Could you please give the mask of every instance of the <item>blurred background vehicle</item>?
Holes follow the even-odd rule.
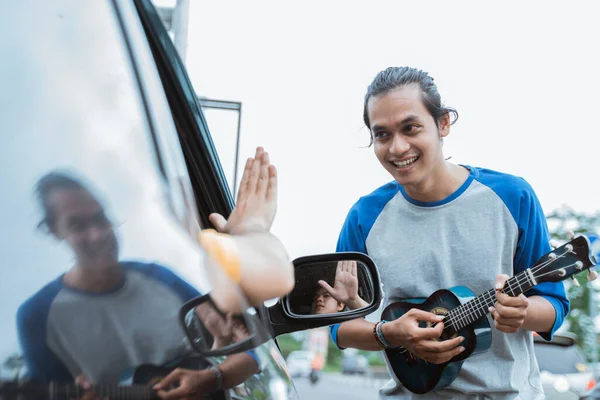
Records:
[[[309,377],[311,372],[311,363],[314,356],[312,352],[303,350],[299,350],[297,351],[292,351],[287,357],[286,361],[290,374],[293,378],[298,377]]]
[[[534,335],[534,348],[540,371],[543,388],[547,399],[552,400],[565,400],[572,399],[577,400],[585,392],[593,388],[596,383],[590,366],[576,342],[576,336],[569,332],[557,332],[551,341],[546,341],[538,335]]]
[[[342,374],[354,374],[365,375],[370,372],[368,359],[364,355],[356,353],[352,353],[348,354],[344,353],[341,364],[342,366]]]

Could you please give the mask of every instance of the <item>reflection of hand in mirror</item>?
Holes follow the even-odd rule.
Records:
[[[228,327],[230,326],[233,343],[237,343],[249,337],[250,333],[248,328],[246,324],[241,317],[234,316],[231,312],[227,316]]]
[[[250,333],[243,318],[230,313],[224,316],[208,301],[197,306],[195,310],[196,314],[212,337],[213,342],[210,350],[217,350],[222,348],[231,344],[237,343],[249,337]]]
[[[332,297],[339,303],[343,303],[351,310],[359,309],[368,306],[368,303],[358,295],[358,287],[357,262],[352,260],[347,261],[338,261],[334,285],[332,288],[327,282],[321,280],[317,283]],[[322,289],[318,289],[318,292]]]
[[[203,325],[208,331],[212,337],[212,343],[211,350],[216,350],[231,344],[231,332],[230,327],[227,326],[227,320],[208,302],[196,306],[196,313]]]

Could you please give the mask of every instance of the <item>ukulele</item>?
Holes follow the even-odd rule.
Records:
[[[204,359],[192,357],[160,366],[149,364],[143,364],[137,367],[125,370],[121,375],[119,384],[104,384],[94,385],[87,391],[75,383],[24,381],[15,380],[9,381],[0,381],[0,400],[69,400],[80,399],[88,392],[93,392],[101,398],[107,398],[111,400],[160,400],[152,387],[175,369],[179,367],[189,369],[204,369],[210,365]],[[205,399],[224,400],[230,397],[221,391],[205,396]]]
[[[490,348],[492,337],[491,328],[487,318],[488,308],[496,304],[496,289],[491,289],[477,296],[468,287],[459,286],[451,288],[439,290],[420,303],[415,300],[395,302],[387,306],[382,313],[382,319],[390,321],[399,318],[411,309],[415,308],[444,316],[444,327],[441,337],[434,340],[449,340],[459,335],[465,338],[461,344],[466,350],[443,364],[433,364],[416,357],[405,348],[399,347],[385,350],[385,356],[396,378],[412,393],[422,394],[449,386],[458,375],[465,359],[472,355],[486,351]],[[506,283],[502,292],[510,296],[517,296],[544,282],[560,282],[594,266],[597,262],[590,248],[589,239],[585,236],[579,236],[541,257],[536,264],[511,278]],[[588,277],[591,281],[597,277],[596,272],[588,271]],[[419,326],[424,327],[436,326],[435,324],[421,321]]]

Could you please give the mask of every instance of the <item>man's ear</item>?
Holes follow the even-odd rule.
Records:
[[[344,303],[338,303],[338,312],[342,311],[343,309],[344,311],[345,305]]]
[[[439,130],[440,138],[443,138],[447,136],[450,132],[450,115],[451,114],[447,113],[441,117],[438,122],[439,127],[438,130]]]

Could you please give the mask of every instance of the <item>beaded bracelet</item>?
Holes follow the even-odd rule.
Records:
[[[384,324],[390,321],[384,320],[380,320],[375,326],[375,332],[378,340],[384,349],[389,349],[398,347],[399,346],[394,346],[387,341],[383,334],[382,329],[383,324]]]
[[[373,327],[373,334],[375,339],[379,346],[383,349],[385,349],[385,345],[380,339],[378,334],[377,333],[377,328],[381,323],[381,321],[378,321]]]

